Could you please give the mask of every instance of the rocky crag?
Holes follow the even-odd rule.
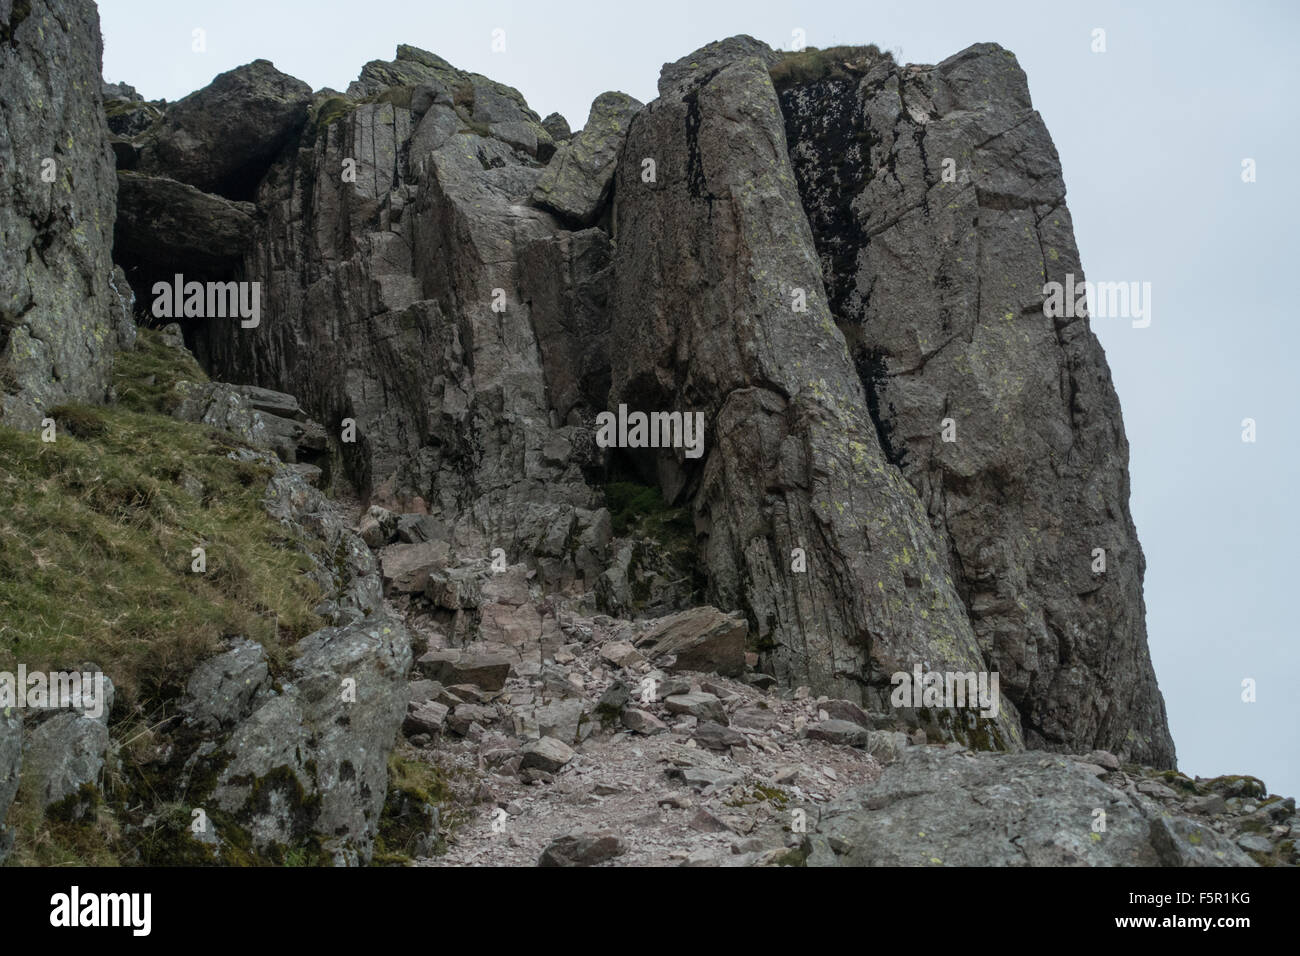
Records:
[[[5,1],[0,7],[0,420],[14,427],[35,427],[46,412],[64,401],[104,401],[117,334],[131,335],[135,327],[121,297],[130,293],[114,271],[111,257],[117,186],[100,87],[102,47],[94,5],[60,0]]]
[[[1058,326],[1040,313],[1043,280],[1079,270],[1056,156],[1013,56],[994,46],[975,47],[934,68],[902,67],[870,49],[847,52],[843,62],[780,54],[740,37],[710,47],[665,68],[658,99],[646,107],[618,93],[599,96],[583,129],[558,146],[518,93],[410,46],[367,66],[345,94],[309,92],[262,61],[233,72],[170,108],[131,140],[118,231],[122,262],[142,296],[164,260],[189,276],[260,281],[268,320],[250,331],[230,322],[190,321],[186,337],[218,377],[291,391],[325,425],[344,473],[372,502],[438,517],[456,553],[523,555],[556,588],[590,588],[610,564],[600,485],[619,474],[656,486],[668,504],[691,512],[700,597],[746,614],[766,668],[784,680],[878,706],[890,695],[890,675],[923,660],[936,672],[999,671],[1002,715],[989,728],[963,727],[1003,746],[1103,747],[1156,765],[1174,757],[1144,640],[1141,551],[1127,509],[1127,451],[1104,357],[1084,318]],[[594,415],[618,407],[703,412],[707,453],[594,448]],[[188,241],[214,205],[244,203],[261,177],[247,228],[220,233],[244,241],[242,261],[211,262],[212,243]],[[156,230],[155,203],[184,218],[196,229]],[[215,171],[197,160],[167,163],[186,149],[226,164]],[[1094,547],[1107,550],[1107,572],[1093,571]],[[943,158],[956,162],[957,183],[942,180]],[[356,442],[338,441],[347,419],[356,423]],[[956,425],[956,441],[940,440],[946,418]],[[797,548],[808,570],[791,571]]]
[[[1128,507],[1127,442],[1105,359],[1086,318],[1051,320],[1042,314],[1043,283],[1081,273],[1058,159],[1013,54],[988,43],[932,66],[901,65],[872,46],[785,54],[738,36],[664,66],[654,102],[602,93],[582,128],[532,112],[519,92],[410,45],[366,66],[346,91],[314,91],[259,59],[176,103],[146,102],[128,87],[79,87],[65,122],[85,122],[78,162],[117,160],[117,184],[74,179],[108,213],[88,247],[82,212],[12,236],[43,265],[5,283],[6,316],[57,316],[77,277],[103,323],[58,327],[100,363],[66,372],[8,357],[7,421],[31,427],[55,401],[104,401],[112,349],[133,346],[110,277],[148,323],[155,282],[258,283],[260,319],[177,314],[165,337],[218,381],[177,383],[164,405],[172,416],[221,434],[271,475],[264,507],[310,560],[325,626],[286,648],[233,635],[190,674],[150,765],[180,784],[161,796],[211,817],[212,833],[168,848],[184,860],[358,862],[404,858],[434,863],[942,864],[1239,865],[1294,862],[1294,806],[1247,777],[1192,780],[1179,773],[1145,639],[1142,554]],[[0,724],[0,812],[25,773],[60,813],[78,818],[112,761],[109,727],[62,727],[43,714]],[[98,39],[89,3],[34,3],[1,17],[6,58],[38,42],[33,16],[60,27],[67,56],[97,68]],[[600,442],[602,417],[624,410],[700,415],[703,446]],[[983,703],[895,699],[896,674],[998,675]],[[31,177],[4,180],[14,215],[32,208]],[[5,320],[7,357],[38,325]],[[20,132],[38,125],[6,99],[6,123]],[[76,761],[49,760],[66,736]],[[411,783],[418,764],[438,785]]]

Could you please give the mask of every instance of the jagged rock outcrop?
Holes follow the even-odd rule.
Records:
[[[557,112],[550,114],[542,120],[542,126],[557,145],[566,142],[572,138],[572,132],[566,118]]]
[[[1067,756],[1044,759],[1043,754],[954,754],[938,748],[909,749],[873,783],[848,792],[824,811],[808,841],[810,865],[879,866],[1251,866],[1254,862],[1228,838],[1202,820],[1170,812],[1160,801],[1131,789],[1121,789],[1097,777],[1104,769]]]
[[[166,107],[160,120],[148,130],[139,146],[138,170],[144,173],[165,176],[235,201],[250,200],[272,162],[305,122],[312,94],[309,85],[277,70],[269,60],[257,60],[217,76],[208,86]]]
[[[211,425],[233,434],[251,444],[272,449],[283,463],[301,466],[298,472],[315,477],[321,474],[320,462],[326,450],[326,437],[322,427],[308,418],[291,395],[253,386],[233,386],[226,383],[210,382],[183,382],[175,385],[178,401],[171,414],[176,419]]]
[[[597,97],[591,107],[587,124],[567,142],[560,146],[537,182],[532,198],[534,204],[578,225],[591,226],[606,205],[619,152],[631,120],[645,105],[621,92],[606,92]]]
[[[843,333],[863,385],[882,450],[915,487],[938,537],[983,654],[1019,710],[1028,745],[1057,749],[1106,748],[1139,762],[1172,767],[1174,751],[1146,643],[1142,580],[1145,564],[1129,509],[1128,448],[1107,361],[1086,317],[1050,319],[1043,315],[1044,282],[1084,281],[1057,154],[1014,55],[995,44],[977,44],[933,67],[902,65],[869,50],[855,62],[809,74],[796,54],[776,67],[789,154],[817,248],[831,315]],[[1105,549],[1105,572],[1094,571],[1096,548]],[[944,420],[952,419],[954,441],[941,440]]]
[[[217,774],[211,792],[188,795],[198,805],[211,804],[217,840],[223,839],[222,817],[249,831],[254,849],[264,853],[318,839],[322,850],[337,866],[369,862],[387,789],[387,757],[406,711],[405,674],[411,663],[410,640],[402,624],[379,617],[342,627],[324,629],[302,640],[280,693],[274,693],[260,668],[249,673],[263,677],[251,696],[230,698],[232,709],[255,703],[211,752],[202,756]],[[225,723],[238,711],[219,716]]]
[[[91,0],[28,0],[0,3],[0,422],[19,427],[36,427],[49,409],[67,401],[102,402],[106,396],[114,348],[117,296],[112,287],[112,235],[116,187],[100,88],[102,47],[97,12]]]
[[[130,156],[132,164],[138,160],[138,149],[132,145],[126,153],[121,152],[119,144],[129,144],[132,139],[148,130],[162,115],[166,103],[146,101],[130,84],[121,83],[113,84],[104,83],[102,87],[107,123],[112,136],[111,140],[120,165],[124,156]]]
[[[445,517],[458,548],[480,559],[499,546],[513,557],[523,553],[561,582],[576,575],[572,547],[598,521],[599,495],[582,480],[579,428],[554,422],[532,304],[580,298],[600,303],[603,293],[591,288],[608,264],[608,241],[602,236],[566,233],[547,213],[526,204],[542,172],[539,149],[551,139],[515,90],[455,69],[431,54],[401,46],[396,61],[368,63],[347,95],[320,98],[299,147],[288,151],[265,179],[258,201],[266,221],[258,227],[243,275],[261,282],[265,323],[253,331],[211,323],[195,331],[195,351],[224,378],[273,386],[295,394],[326,425],[352,479],[376,501]],[[568,401],[577,401],[596,371],[572,376],[574,386],[560,385]],[[345,419],[355,423],[355,441],[344,440]],[[520,263],[539,260],[555,269],[525,269]],[[584,390],[588,404],[597,402],[594,387]]]
[[[654,461],[667,494],[691,498],[712,601],[725,609],[743,609],[777,676],[832,695],[862,700],[883,711],[888,705],[891,674],[925,661],[934,671],[978,671],[986,668],[938,544],[915,495],[884,457],[842,334],[831,320],[817,257],[786,152],[782,117],[767,69],[776,58],[766,46],[745,37],[711,45],[663,69],[657,100],[633,120],[618,174],[613,334],[622,345],[613,359],[612,400],[643,410],[703,411],[708,438],[703,459],[694,464],[679,450],[660,453]],[[1012,708],[1006,704],[987,731],[1005,746],[1017,745],[1020,731]],[[807,572],[791,570],[797,548],[806,556]],[[646,159],[654,162],[655,181],[645,182]]]

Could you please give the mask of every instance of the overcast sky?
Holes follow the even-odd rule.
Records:
[[[1152,324],[1139,330],[1120,318],[1093,322],[1113,370],[1132,453],[1132,508],[1148,563],[1146,594],[1151,651],[1168,709],[1181,769],[1192,774],[1253,773],[1277,792],[1300,796],[1300,668],[1291,562],[1300,532],[1291,496],[1299,471],[1295,428],[1297,244],[1291,231],[1300,220],[1293,162],[1299,154],[1300,18],[1295,4],[1152,3],[1142,12],[1109,3],[1031,3],[717,2],[400,2],[396,0],[100,0],[107,79],[131,83],[148,98],[177,99],[233,67],[261,57],[314,86],[344,89],[368,59],[392,59],[397,43],[409,43],[519,88],[539,115],[560,111],[577,130],[597,93],[616,88],[647,102],[655,96],[659,67],[713,40],[743,32],[785,48],[798,28],[813,46],[875,42],[908,62],[935,63],[975,42],[996,41],[1016,53],[1059,151],[1084,268],[1089,279],[1152,282]],[[1257,442],[1241,441],[1244,418],[1257,421]],[[1242,680],[1256,681],[1257,702],[1242,702]],[[1240,178],[1244,158],[1256,160],[1257,182]],[[194,29],[206,30],[206,53],[191,50]],[[1092,52],[1096,28],[1105,30],[1105,53]],[[504,30],[505,51],[492,52],[493,30]]]

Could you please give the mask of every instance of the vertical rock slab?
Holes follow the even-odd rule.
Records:
[[[843,334],[832,321],[813,240],[790,165],[781,111],[767,70],[776,55],[756,40],[740,37],[715,43],[663,69],[658,98],[632,120],[616,180],[616,236],[611,402],[647,411],[703,411],[706,423],[706,451],[697,463],[677,451],[661,452],[656,461],[663,487],[692,498],[712,604],[745,612],[760,646],[781,677],[887,709],[891,674],[924,663],[939,671],[980,671],[986,667],[937,541],[915,493],[882,452]],[[1018,745],[1018,719],[1005,702],[998,719],[985,727],[991,744]],[[804,549],[807,572],[791,571],[794,549]]]
[[[0,422],[20,427],[36,427],[48,409],[66,401],[100,402],[106,396],[116,335],[114,322],[118,304],[112,285],[111,249],[117,184],[101,94],[101,43],[97,10],[90,0],[0,1]]]
[[[1073,752],[1104,748],[1136,762],[1172,767],[1175,754],[1146,642],[1142,579],[1145,564],[1129,509],[1128,446],[1106,358],[1086,318],[1047,319],[1042,309],[1044,282],[1084,281],[1057,154],[1014,55],[995,44],[978,44],[933,67],[901,66],[868,47],[852,62],[810,70],[812,53],[793,56],[774,67],[793,167],[820,257],[831,313],[849,345],[882,449],[915,488],[942,543],[980,646],[1021,715],[1027,745]],[[1105,573],[1092,570],[1097,548],[1105,549]],[[945,419],[955,441],[941,440]]]

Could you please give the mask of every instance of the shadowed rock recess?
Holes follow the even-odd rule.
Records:
[[[1248,776],[1195,781],[1180,775],[1146,641],[1142,554],[1129,508],[1128,447],[1108,365],[1087,318],[1045,318],[1043,283],[1082,277],[1058,157],[1013,54],[980,43],[934,66],[902,65],[872,46],[783,53],[739,35],[664,66],[653,102],[603,92],[580,130],[556,113],[541,120],[517,91],[410,45],[366,65],[345,92],[310,89],[259,59],[176,103],[147,102],[125,84],[100,88],[94,7],[70,0],[0,1],[4,250],[0,312],[5,424],[31,428],[59,401],[106,402],[113,351],[149,350],[143,389],[171,427],[190,422],[269,482],[259,507],[297,553],[320,601],[288,647],[278,615],[270,639],[230,633],[161,694],[172,723],[148,759],[147,827],[202,805],[215,830],[167,849],[176,859],[229,862],[628,863],[1244,865],[1294,862],[1294,807]],[[36,799],[77,820],[112,764],[121,706],[107,722],[20,714],[0,720],[0,814]],[[259,284],[259,321],[205,314],[149,316],[155,281]],[[698,414],[704,441],[604,442],[605,414]],[[969,676],[984,699],[898,699],[898,673]],[[511,840],[475,840],[496,807],[521,824]],[[806,836],[784,832],[790,807],[815,807]],[[1113,819],[1104,839],[1088,828],[1096,806]],[[39,179],[46,154],[66,178]],[[63,60],[56,78],[33,44]]]

